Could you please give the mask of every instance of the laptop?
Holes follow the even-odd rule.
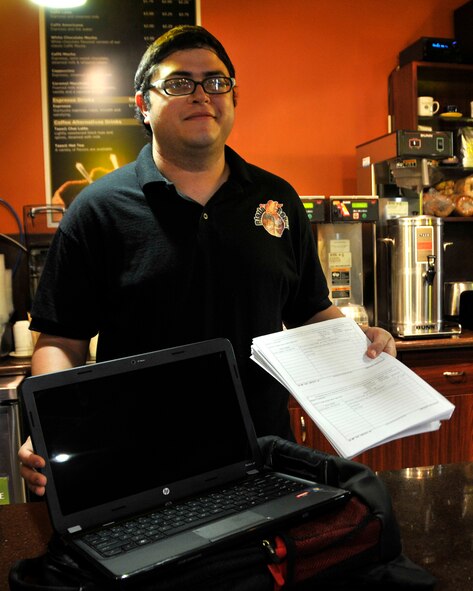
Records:
[[[46,500],[53,528],[69,549],[86,559],[108,582],[121,588],[156,575],[160,569],[173,568],[251,537],[302,522],[347,500],[350,493],[345,490],[274,473],[264,464],[242,386],[232,345],[227,339],[217,338],[209,340],[26,378],[21,385],[20,396],[35,450],[47,460],[43,473],[47,476]],[[273,500],[270,494],[253,493],[253,488],[263,483],[269,489],[282,479],[284,483]]]

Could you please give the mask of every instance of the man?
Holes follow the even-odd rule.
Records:
[[[343,316],[331,303],[307,215],[295,190],[285,180],[246,162],[225,144],[233,127],[237,92],[234,67],[221,43],[201,26],[179,26],[167,32],[147,48],[135,76],[137,114],[151,136],[151,143],[143,148],[136,161],[97,180],[82,191],[68,209],[54,237],[33,304],[31,329],[41,333],[32,358],[32,374],[56,371],[85,363],[90,338],[98,332],[97,361],[218,337],[227,337],[234,346],[251,413],[259,436],[273,434],[292,439],[287,406],[288,392],[250,359],[251,338],[283,329]],[[34,469],[44,467],[44,460],[33,453],[29,439],[20,450],[21,472],[32,492],[44,495],[46,478]],[[365,330],[372,342],[367,353],[373,358],[383,350],[395,355],[395,344],[389,333],[377,327]]]

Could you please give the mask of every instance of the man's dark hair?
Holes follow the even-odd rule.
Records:
[[[135,92],[141,91],[146,105],[149,106],[149,84],[158,65],[171,54],[177,51],[182,50],[201,48],[207,48],[214,51],[227,68],[230,77],[235,77],[235,69],[223,45],[211,33],[201,26],[195,25],[179,25],[169,30],[155,40],[146,50],[138,66],[134,80]],[[137,117],[144,125],[149,133],[151,131],[150,126],[144,123],[144,117],[137,107],[135,111]]]

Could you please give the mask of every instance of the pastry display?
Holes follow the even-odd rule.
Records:
[[[473,215],[473,175],[469,176],[459,180],[455,183],[455,211],[459,216],[468,217]]]
[[[431,215],[439,217],[446,217],[452,215],[467,217],[473,216],[473,174],[464,178],[457,180],[446,180],[436,184],[423,194],[423,213],[426,215]]]
[[[454,181],[442,181],[423,194],[423,213],[426,215],[431,215],[439,217],[446,217],[452,214],[455,208],[454,191]]]

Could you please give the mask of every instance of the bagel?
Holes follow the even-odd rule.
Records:
[[[473,196],[473,174],[462,179],[457,180],[455,184],[455,194],[460,195],[469,195]]]
[[[473,193],[471,194],[466,194],[456,195],[455,200],[455,213],[463,217],[468,217],[473,216]]]

